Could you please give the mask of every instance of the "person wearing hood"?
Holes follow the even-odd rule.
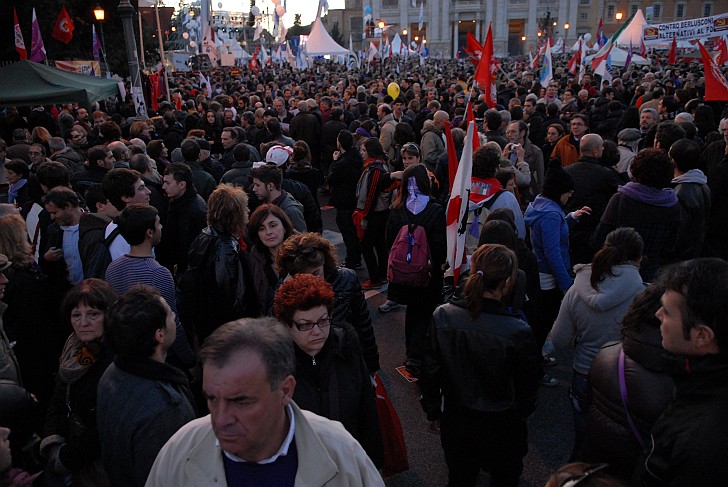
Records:
[[[649,440],[651,428],[673,398],[674,383],[669,374],[671,367],[661,343],[660,322],[654,315],[661,306],[660,301],[665,289],[662,285],[651,285],[635,297],[621,321],[621,341],[608,342],[599,351],[593,361],[590,370],[590,382],[594,400],[590,409],[586,433],[579,456],[580,461],[591,462],[604,462],[609,464],[608,472],[624,481],[629,481],[639,461],[643,448]],[[622,391],[626,391],[628,411],[624,405]]]
[[[630,166],[633,159],[638,151],[638,146],[642,136],[639,130],[635,128],[624,128],[617,135],[618,148],[620,156],[620,160],[616,167],[618,173],[622,174],[624,173],[629,174]]]
[[[587,215],[592,211],[588,206],[567,215],[563,209],[574,191],[574,180],[557,164],[547,170],[542,191],[528,206],[525,213],[525,223],[531,230],[530,237],[538,266],[541,290],[539,299],[541,303],[540,321],[531,324],[539,346],[543,346],[547,335],[558,313],[563,294],[572,286],[573,280],[569,273],[570,266],[569,247],[569,228],[583,215]],[[557,385],[549,381],[549,385]]]
[[[665,250],[673,248],[677,239],[681,221],[680,209],[675,191],[669,187],[673,176],[673,163],[663,150],[650,148],[643,150],[636,155],[631,165],[632,181],[619,188],[617,193],[612,196],[591,239],[592,248],[601,248],[608,234],[617,228],[624,227],[634,228],[643,237],[645,259],[640,271],[642,278],[649,283],[656,277],[660,264],[660,256]]]
[[[422,136],[420,145],[423,161],[429,170],[434,172],[436,167],[439,156],[447,150],[442,136],[445,125],[449,119],[447,112],[440,110],[435,113],[432,121],[426,120],[421,131]]]
[[[386,227],[386,247],[392,249],[402,227],[409,224],[422,227],[425,232],[431,258],[431,275],[427,287],[414,287],[390,282],[388,292],[388,300],[407,305],[405,315],[405,337],[407,361],[407,369],[415,376],[419,375],[426,339],[427,328],[433,311],[440,303],[443,284],[442,267],[446,260],[445,209],[431,197],[431,178],[424,164],[417,163],[406,168],[402,175],[402,183],[392,207]]]
[[[671,260],[686,260],[700,257],[707,230],[707,224],[711,209],[711,192],[707,184],[707,177],[697,166],[701,161],[699,145],[690,139],[681,139],[674,143],[669,150],[668,155],[675,165],[672,185],[677,196],[681,214],[681,225],[678,231],[678,237],[674,249],[668,253],[667,258]]]
[[[620,323],[636,295],[645,290],[639,271],[644,242],[638,232],[630,228],[619,228],[608,235],[603,247],[594,257],[591,264],[575,266],[576,275],[573,286],[566,292],[557,317],[549,336],[552,343],[559,350],[574,345],[573,375],[570,393],[574,416],[575,440],[570,461],[576,460],[585,435],[591,398],[589,375],[591,364],[600,348],[606,343],[620,338]]]

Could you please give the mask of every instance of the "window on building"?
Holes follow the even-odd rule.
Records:
[[[361,32],[361,31],[363,27],[363,19],[360,15],[359,17],[350,17],[350,30],[353,31],[357,31]]]
[[[653,18],[658,19],[661,17],[661,4],[653,4]]]
[[[389,7],[396,7],[399,5],[399,1],[397,0],[382,0],[382,6],[386,8]]]
[[[615,12],[615,6],[613,5],[607,5],[606,21],[612,21],[614,20]]]
[[[579,6],[590,6],[591,4],[591,0],[580,0]]]
[[[703,6],[703,17],[707,17],[712,15],[713,13],[713,4],[709,2],[705,2]]]
[[[579,18],[581,21],[585,21],[588,20],[588,12],[581,12],[580,11]]]
[[[630,7],[630,17],[635,15],[637,11],[639,8],[639,4],[632,4]]]
[[[683,18],[685,14],[685,4],[683,3],[677,3],[676,6],[675,17],[678,18]]]

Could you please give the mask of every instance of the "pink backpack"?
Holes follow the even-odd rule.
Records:
[[[431,275],[431,259],[429,246],[426,233],[423,227],[412,224],[402,225],[389,254],[387,276],[388,281],[392,284],[414,287],[428,287]]]

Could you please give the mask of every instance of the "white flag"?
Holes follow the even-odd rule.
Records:
[[[544,58],[543,59],[543,65],[541,69],[541,87],[547,87],[553,78],[552,56],[551,43],[550,37],[546,42]]]
[[[254,32],[253,41],[256,41],[261,37],[263,29],[259,21],[256,26],[256,28]]]
[[[261,39],[260,53],[261,59],[261,64],[263,68],[267,63],[269,59],[269,56],[265,47],[263,43],[263,40]]]
[[[213,97],[211,85],[209,81],[200,70],[200,80],[201,84],[204,84],[206,88],[208,93],[207,97]]]
[[[424,23],[424,7],[422,1],[420,4],[418,26],[418,30],[422,30]]]

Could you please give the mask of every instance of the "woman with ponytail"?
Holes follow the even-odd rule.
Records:
[[[585,435],[591,397],[589,373],[592,362],[600,348],[607,342],[619,340],[621,336],[621,321],[636,295],[643,291],[645,286],[640,275],[640,264],[643,252],[643,240],[633,228],[619,228],[608,235],[603,247],[595,255],[591,264],[575,266],[576,277],[573,285],[565,295],[557,318],[549,336],[556,349],[574,345],[573,377],[570,392],[575,424],[575,443],[571,458],[572,462],[577,459]]]
[[[540,375],[540,355],[533,333],[528,325],[506,310],[504,303],[508,302],[517,274],[517,259],[515,254],[503,245],[483,244],[471,256],[471,269],[461,298],[457,296],[435,310],[430,327],[430,339],[420,380],[422,395],[421,403],[433,428],[441,430],[441,441],[449,472],[449,485],[475,486],[482,466],[490,472],[491,485],[517,486],[523,467],[523,459],[527,451],[527,418],[534,411]]]

